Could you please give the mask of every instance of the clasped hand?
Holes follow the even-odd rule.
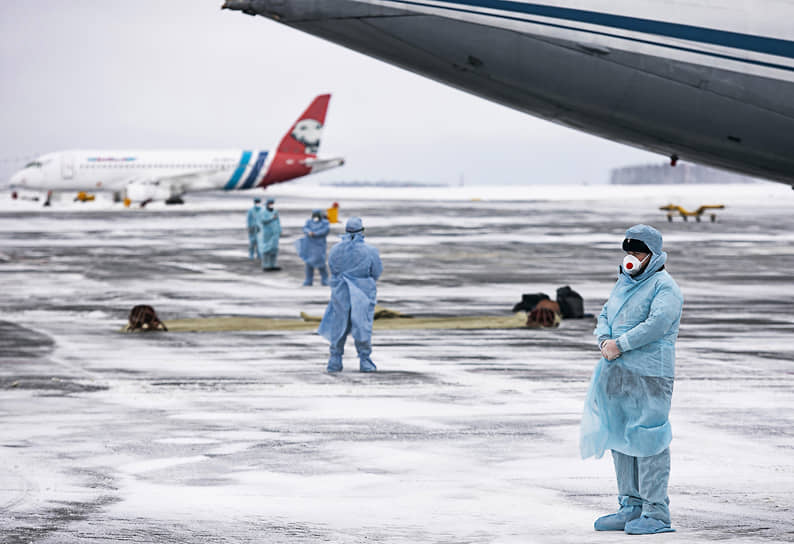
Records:
[[[611,361],[617,358],[621,355],[621,352],[617,345],[616,340],[605,340],[601,345],[601,355],[609,361]]]

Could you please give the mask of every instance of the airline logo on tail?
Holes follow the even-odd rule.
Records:
[[[328,107],[330,100],[330,94],[319,95],[299,118],[284,137],[279,145],[278,152],[293,154],[316,156],[319,148]]]
[[[306,119],[298,122],[291,134],[292,138],[305,146],[304,153],[316,155],[319,149],[320,141],[322,133],[323,124],[317,120],[311,119]]]
[[[272,160],[269,170],[260,183],[261,187],[343,165],[345,161],[341,158],[327,159],[318,159],[317,157],[330,99],[330,94],[325,94],[317,97],[298,119],[283,138]]]
[[[271,155],[266,151],[243,150],[237,168],[224,186],[224,190],[244,190],[256,187],[263,187],[343,165],[345,160],[341,158],[325,159],[317,158],[330,98],[330,94],[324,94],[317,97],[295,122],[283,137],[275,153]]]

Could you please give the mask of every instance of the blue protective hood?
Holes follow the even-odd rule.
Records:
[[[632,276],[628,274],[621,268],[620,279],[632,283],[640,283],[650,277],[665,265],[667,258],[667,254],[662,249],[662,235],[658,230],[650,226],[642,224],[638,224],[631,227],[626,231],[625,238],[640,240],[651,250],[652,254],[651,259],[646,268],[642,273],[636,276]]]
[[[348,219],[345,230],[349,233],[354,233],[358,232],[363,231],[363,223],[360,217],[355,216]]]
[[[658,230],[650,226],[642,224],[631,226],[626,232],[625,237],[627,239],[634,239],[642,241],[651,251],[653,253],[657,255],[662,253],[662,235]]]

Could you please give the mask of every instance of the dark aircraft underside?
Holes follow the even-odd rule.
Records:
[[[424,15],[343,0],[228,0],[225,7],[265,16],[287,25],[477,95],[536,116],[606,138],[670,156],[794,185],[794,83],[662,58],[548,38],[431,15]]]

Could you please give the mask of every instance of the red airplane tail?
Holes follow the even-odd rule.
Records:
[[[327,111],[331,95],[325,94],[316,97],[312,103],[296,121],[281,141],[273,158],[268,172],[259,184],[260,187],[300,177],[321,169],[321,165],[316,164],[316,159],[320,144]]]
[[[331,94],[318,95],[311,104],[297,120],[280,142],[277,152],[298,155],[307,155],[316,156],[319,148]]]

